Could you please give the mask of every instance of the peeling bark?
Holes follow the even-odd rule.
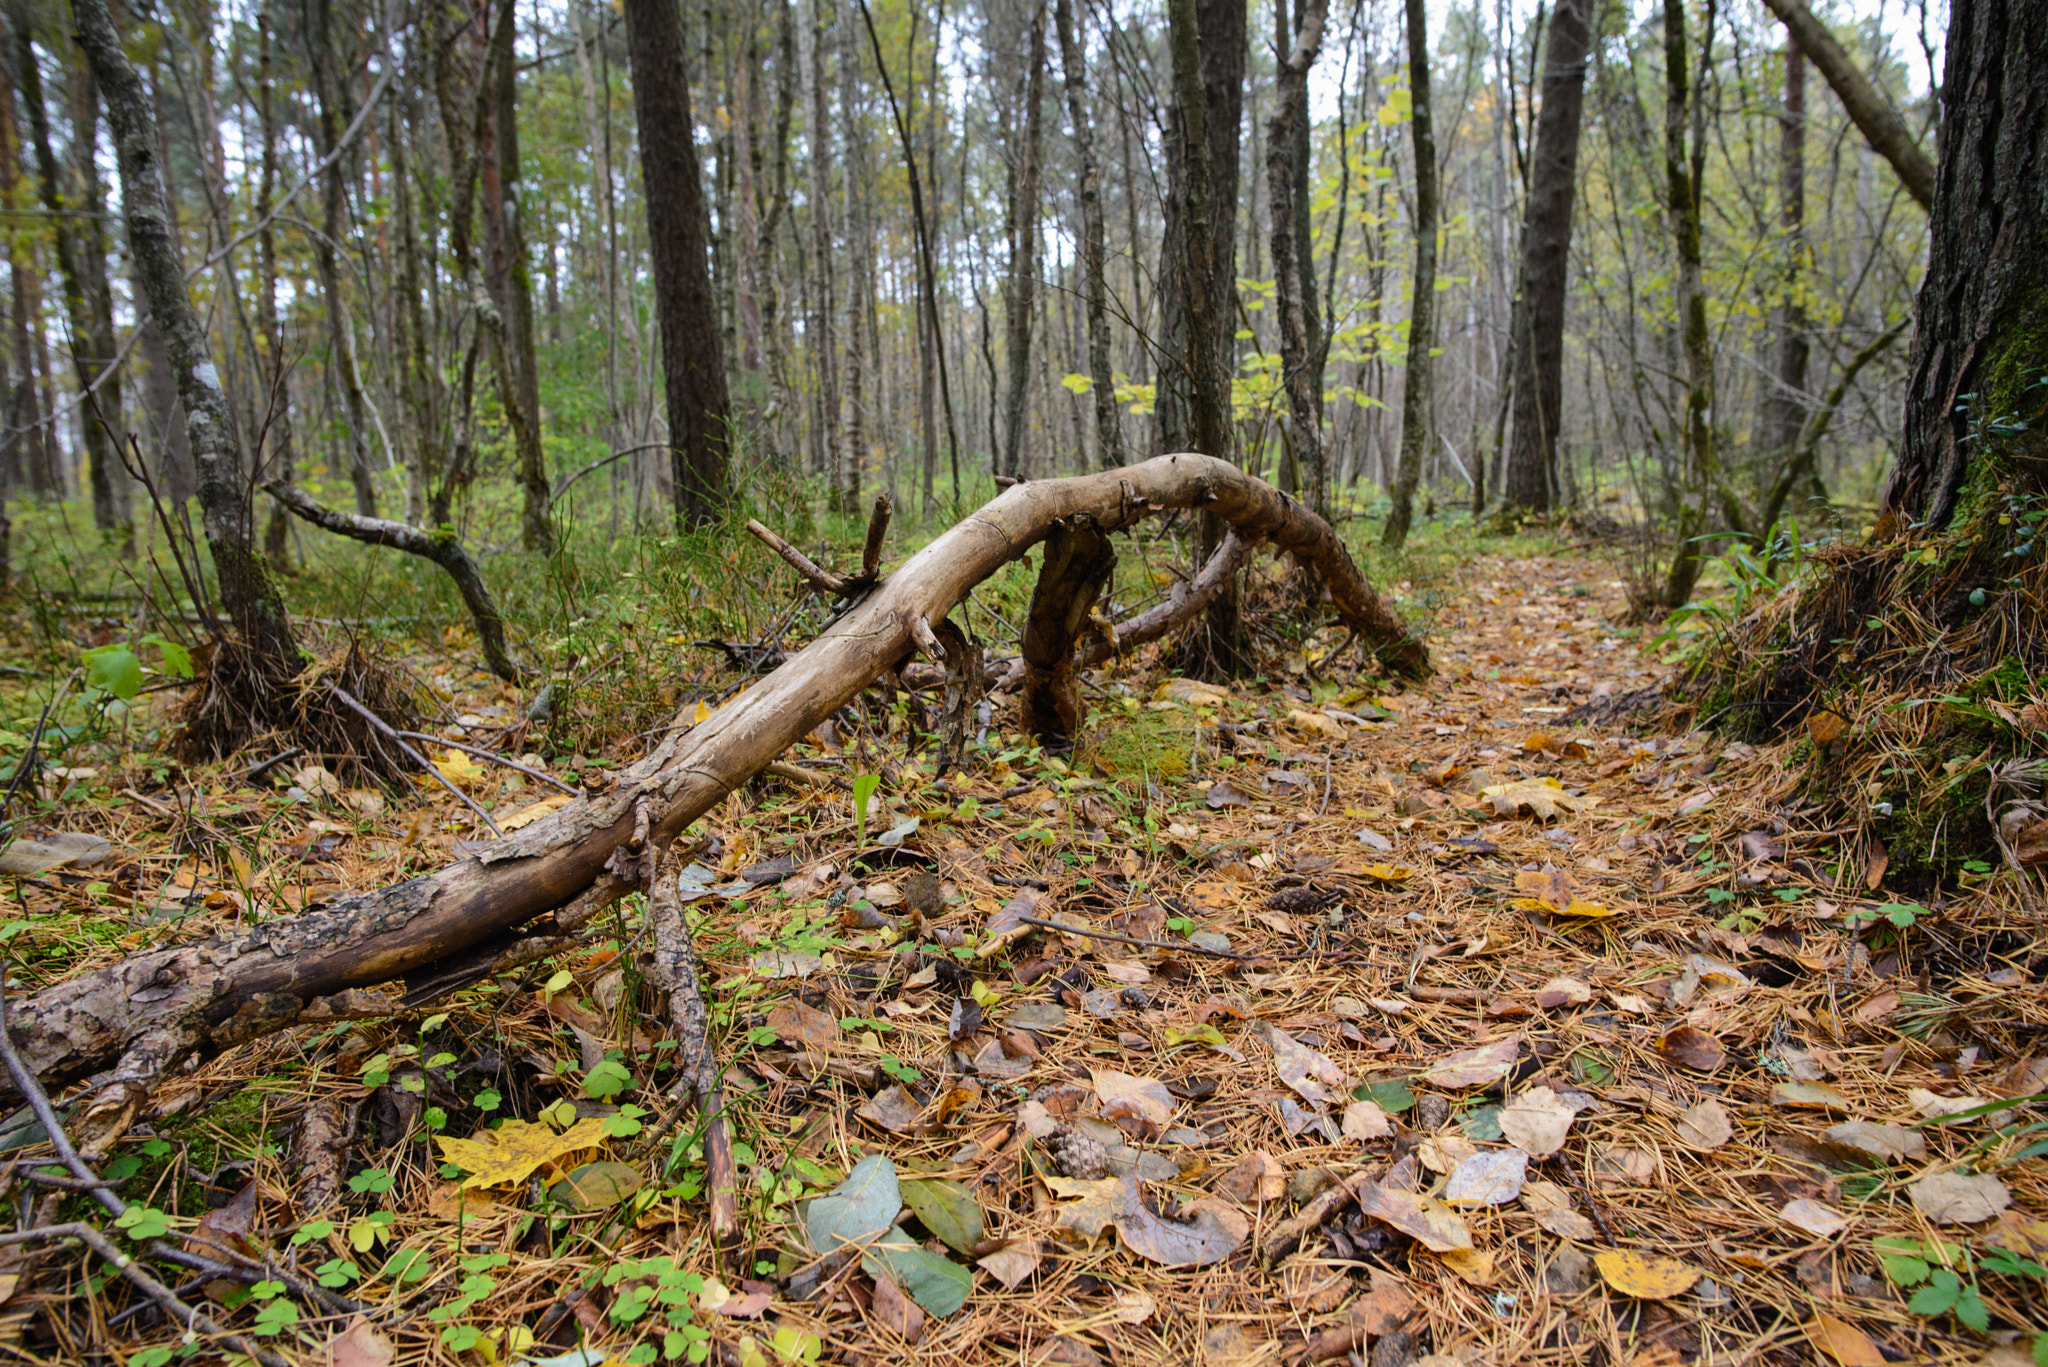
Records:
[[[1202,508],[1230,524],[1246,542],[1264,538],[1320,573],[1343,621],[1395,672],[1424,677],[1431,670],[1426,650],[1367,585],[1330,526],[1293,499],[1220,459],[1179,453],[1116,471],[1014,486],[928,544],[805,648],[705,722],[674,734],[610,784],[442,870],[227,936],[141,954],[42,991],[11,1011],[12,1034],[30,1068],[54,1086],[106,1069],[138,1045],[183,1034],[186,1052],[215,1053],[308,1019],[353,1014],[365,988],[393,980],[441,977],[466,951],[575,901],[641,848],[665,845],[886,671],[900,667],[919,646],[938,654],[933,628],[982,580],[1084,514],[1106,534],[1166,508]]]

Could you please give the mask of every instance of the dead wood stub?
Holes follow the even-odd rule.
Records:
[[[1264,539],[1312,564],[1322,576],[1341,617],[1395,673],[1428,674],[1428,653],[1367,585],[1331,528],[1299,503],[1224,461],[1183,453],[1108,472],[1014,486],[928,544],[783,665],[700,725],[681,714],[657,749],[616,774],[611,784],[441,870],[226,936],[139,954],[70,979],[18,1002],[11,1028],[25,1059],[48,1082],[60,1085],[105,1069],[141,1044],[136,1060],[166,1058],[161,1041],[176,1041],[178,1053],[211,1054],[293,1024],[345,990],[427,975],[488,939],[556,911],[587,891],[637,830],[659,848],[850,701],[884,671],[898,667],[975,585],[1049,536],[1057,523],[1087,514],[1105,534],[1167,507],[1201,507],[1217,512],[1247,540]]]
[[[1044,544],[1042,568],[1023,629],[1021,647],[1025,670],[1021,704],[1024,723],[1035,737],[1056,749],[1070,748],[1084,715],[1075,648],[1090,611],[1110,581],[1116,562],[1114,546],[1095,518],[1085,513],[1055,523]]]

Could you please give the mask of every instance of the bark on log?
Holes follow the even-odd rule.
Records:
[[[1059,520],[1089,514],[1106,530],[1121,529],[1159,508],[1198,507],[1217,513],[1247,539],[1265,538],[1319,570],[1343,619],[1395,670],[1418,677],[1430,671],[1426,650],[1369,588],[1330,527],[1296,501],[1224,461],[1181,453],[1101,474],[1020,484],[932,541],[792,659],[697,727],[672,733],[648,756],[614,775],[611,784],[439,871],[229,935],[153,951],[80,975],[19,1002],[9,1024],[25,1060],[50,1085],[62,1085],[125,1060],[127,1078],[193,1052],[209,1055],[296,1023],[335,1020],[352,1009],[357,989],[404,978],[431,977],[465,951],[572,902],[609,872],[625,879],[638,875],[637,845],[666,843],[914,650],[913,622],[926,635],[980,581],[1045,538]]]
[[[1093,517],[1083,514],[1056,523],[1046,541],[1041,570],[1023,630],[1021,648],[1025,671],[1021,701],[1024,724],[1034,736],[1055,749],[1069,749],[1084,716],[1075,647],[1090,612],[1113,573],[1117,557],[1108,536]]]
[[[444,569],[456,586],[474,622],[488,669],[497,677],[516,684],[524,676],[506,649],[503,619],[475,563],[452,530],[428,531],[405,523],[344,512],[324,506],[302,490],[284,481],[272,481],[264,486],[267,492],[294,515],[334,533],[369,544],[388,547],[431,561]]]

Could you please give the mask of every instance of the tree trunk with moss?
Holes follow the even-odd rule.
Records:
[[[1987,488],[2008,469],[2023,470],[2038,495],[2048,483],[2048,444],[2039,427],[2048,399],[2048,187],[2048,8],[2022,0],[1954,0],[1947,46],[1943,114],[1928,264],[1918,302],[1904,440],[1884,498],[1888,513],[1935,531],[1949,526],[1975,484]]]

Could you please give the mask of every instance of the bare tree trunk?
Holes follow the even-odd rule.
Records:
[[[864,142],[857,105],[858,34],[850,23],[840,23],[840,98],[841,128],[845,151],[845,204],[849,271],[845,308],[846,349],[844,378],[847,401],[844,438],[834,479],[838,507],[851,512],[860,507],[866,445],[867,370],[862,342],[872,281],[873,227],[870,217]]]
[[[1433,382],[1434,308],[1438,226],[1438,171],[1431,113],[1429,55],[1425,0],[1406,0],[1407,40],[1412,108],[1411,138],[1415,163],[1415,258],[1398,465],[1391,493],[1391,510],[1381,538],[1387,547],[1403,545],[1411,527],[1414,497],[1421,475],[1424,458],[1433,445]]]
[[[1101,196],[1101,171],[1095,147],[1088,96],[1086,58],[1075,28],[1071,0],[1056,0],[1055,12],[1071,128],[1079,164],[1078,196],[1082,213],[1081,259],[1088,339],[1088,360],[1096,427],[1098,465],[1107,470],[1125,462],[1118,405],[1109,357],[1111,334],[1107,315],[1106,236]]]
[[[79,36],[97,78],[114,138],[123,191],[123,211],[130,251],[151,311],[164,335],[186,415],[188,440],[194,458],[203,522],[225,609],[245,641],[261,657],[295,674],[299,658],[287,615],[255,547],[253,512],[228,403],[187,287],[171,233],[150,99],[127,57],[104,0],[74,0]]]
[[[1328,0],[1306,0],[1291,51],[1282,59],[1275,94],[1275,110],[1268,126],[1267,166],[1270,241],[1279,307],[1282,372],[1292,420],[1292,446],[1298,470],[1297,493],[1305,479],[1308,503],[1320,515],[1327,515],[1328,490],[1321,425],[1321,387],[1314,360],[1316,345],[1308,312],[1299,229],[1309,207],[1298,198],[1301,149],[1299,135],[1305,126],[1307,74],[1320,49]],[[1276,0],[1276,13],[1285,15],[1287,0]],[[1312,292],[1312,274],[1306,286]]]
[[[32,253],[22,233],[8,233],[7,250],[11,290],[11,345],[16,376],[5,400],[6,470],[15,482],[6,487],[7,496],[17,495],[24,486],[35,494],[57,492],[56,474],[50,457],[48,429],[44,423],[37,380],[35,323],[40,311],[40,287]],[[11,55],[0,59],[0,207],[18,211],[27,207],[22,185],[22,147],[16,113],[16,94]]]
[[[817,375],[818,428],[814,445],[828,463],[839,448],[840,402],[836,356],[831,188],[832,135],[825,74],[823,0],[811,0],[811,19],[804,32],[803,59],[810,96],[807,155],[809,186],[807,211],[811,233],[811,316],[804,343]],[[858,510],[837,505],[837,485],[828,481],[828,505],[832,511],[848,513]]]
[[[1782,468],[1798,451],[1808,406],[1806,400],[1810,344],[1804,300],[1807,247],[1804,229],[1805,185],[1805,62],[1797,40],[1788,33],[1785,51],[1786,75],[1781,121],[1780,210],[1784,263],[1778,324],[1780,333],[1774,383],[1765,406],[1765,441],[1774,463]],[[1775,516],[1755,529],[1760,535],[1769,536]]]
[[[1046,61],[1044,4],[1036,5],[1029,27],[1021,144],[1013,147],[1007,229],[1009,260],[1005,288],[1007,393],[1004,404],[1003,444],[997,473],[1016,479],[1022,475],[1024,431],[1035,305],[1034,298],[1040,267],[1039,187],[1041,170],[1043,84]]]
[[[1801,0],[1764,0],[1806,57],[1815,63],[1870,146],[1891,164],[1904,186],[1922,208],[1932,210],[1936,193],[1936,170],[1889,101],[1863,75],[1832,34]]]
[[[88,71],[73,70],[73,169],[85,191],[85,215],[72,214],[52,145],[49,119],[27,13],[17,9],[13,22],[19,90],[30,122],[43,209],[55,216],[54,234],[68,320],[75,379],[82,394],[89,389],[95,397],[79,414],[89,473],[95,524],[104,536],[118,539],[127,536],[126,520],[116,516],[116,471],[120,464],[107,429],[92,414],[93,403],[116,425],[121,421],[121,390],[119,373],[104,374],[115,354],[106,271],[97,164],[92,157],[98,124],[97,96]]]
[[[729,496],[727,469],[730,407],[717,313],[709,272],[709,224],[694,134],[683,31],[675,5],[667,0],[625,0],[640,150],[668,412],[675,518],[678,529],[705,525],[723,516]]]
[[[1540,511],[1551,507],[1558,491],[1557,447],[1562,418],[1562,374],[1564,319],[1568,301],[1569,263],[1585,68],[1589,45],[1586,0],[1557,0],[1548,32],[1545,67],[1523,232],[1520,270],[1521,306],[1510,314],[1523,333],[1514,338],[1513,431],[1502,492],[1505,506]]]
[[[359,515],[376,516],[377,500],[368,436],[371,429],[357,364],[355,340],[340,277],[337,246],[348,234],[344,159],[336,159],[323,173],[323,230],[313,239],[314,253],[327,314],[331,351],[328,363],[344,403],[347,431],[348,470]],[[336,71],[331,0],[307,0],[302,12],[302,26],[317,105],[316,150],[323,160],[333,154],[340,132],[349,120],[347,79]]]
[[[262,226],[258,234],[257,314],[262,346],[267,350],[268,369],[260,376],[275,398],[269,435],[272,458],[264,475],[289,483],[296,478],[289,377],[284,350],[284,339],[276,304],[278,280],[276,239],[270,216],[278,169],[277,146],[278,136],[272,100],[272,55],[270,18],[267,6],[258,16],[259,51],[257,101],[262,146],[255,211]],[[270,564],[281,567],[288,562],[289,516],[281,505],[273,500],[264,535],[264,553]]]
[[[497,244],[502,260],[494,264],[504,324],[504,347],[509,356],[515,392],[501,395],[518,454],[518,481],[522,490],[522,543],[527,550],[552,555],[556,543],[552,517],[552,486],[547,468],[538,385],[531,274],[526,247],[521,158],[516,105],[515,0],[500,0],[492,47],[498,205],[501,215]],[[687,117],[680,127],[689,130]]]
[[[1708,498],[1719,482],[1719,461],[1713,425],[1715,376],[1703,286],[1699,189],[1687,149],[1688,111],[1688,49],[1683,0],[1664,0],[1666,83],[1665,159],[1669,217],[1678,263],[1678,306],[1686,370],[1684,489],[1681,493],[1676,549],[1658,603],[1664,611],[1674,610],[1688,602],[1705,560],[1698,538],[1705,529]]]

